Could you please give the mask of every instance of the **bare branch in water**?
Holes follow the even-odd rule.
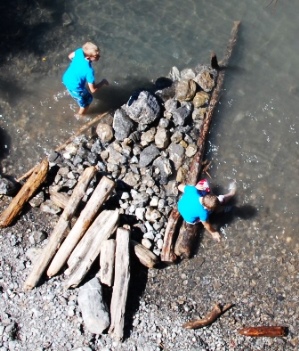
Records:
[[[275,8],[278,2],[278,0],[270,0],[270,1],[266,7],[267,8],[273,5]]]

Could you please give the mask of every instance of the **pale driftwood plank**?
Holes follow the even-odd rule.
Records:
[[[130,241],[130,242],[134,250],[136,257],[139,259],[140,263],[149,268],[154,268],[159,262],[159,258],[151,251],[141,244],[133,240]]]
[[[33,289],[37,284],[57,250],[63,240],[71,219],[85,193],[89,183],[93,176],[95,175],[96,170],[93,166],[87,168],[80,177],[67,205],[59,219],[51,235],[50,236],[49,240],[42,253],[36,261],[30,274],[27,278],[24,284],[24,289],[27,290]]]
[[[102,245],[102,247],[100,255],[100,269],[97,275],[98,278],[100,279],[101,283],[106,285],[110,287],[113,285],[114,276],[115,262],[115,257],[116,241],[113,239],[108,239],[110,240],[105,240]]]
[[[108,333],[116,340],[122,340],[124,333],[124,323],[126,306],[130,279],[130,263],[129,250],[130,232],[123,228],[118,228],[116,238],[116,248],[115,271],[115,277],[112,296],[110,309],[111,313],[111,324]]]
[[[43,182],[45,181],[48,173],[49,165],[48,160],[44,159],[41,163],[34,168],[32,173],[30,177],[17,194],[12,200],[7,208],[0,216],[0,227],[3,228],[9,226],[14,220],[21,212],[24,206],[30,199]]]
[[[50,278],[51,277],[58,273],[63,266],[82,237],[87,230],[98,213],[99,210],[103,204],[107,199],[109,197],[115,186],[115,182],[108,178],[104,176],[99,183],[93,193],[79,217],[74,226],[69,233],[56,254],[48,269],[47,274]]]
[[[103,241],[106,240],[115,232],[119,218],[119,214],[118,210],[104,210],[99,215],[87,231],[82,239],[73,252],[69,260],[71,263],[66,273],[69,277],[69,278],[65,285],[66,288],[78,286],[89,270],[91,266],[98,256],[101,250]]]

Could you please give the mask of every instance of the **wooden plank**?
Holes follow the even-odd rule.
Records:
[[[128,293],[130,278],[130,263],[129,248],[130,234],[129,230],[122,228],[118,228],[116,238],[116,249],[115,272],[115,278],[110,308],[111,319],[111,323],[108,332],[113,339],[120,341],[123,339],[124,331],[124,327],[125,313]]]
[[[45,270],[47,269],[48,265],[55,254],[58,248],[65,237],[65,233],[75,212],[76,211],[81,200],[85,194],[87,188],[90,181],[96,173],[96,168],[92,166],[85,169],[83,173],[79,179],[77,184],[73,191],[73,192],[67,205],[60,217],[53,231],[50,236],[49,240],[43,251],[36,261],[30,274],[27,278],[24,284],[24,290],[31,290],[36,286]]]
[[[115,187],[115,182],[107,177],[103,176],[81,213],[78,219],[73,227],[62,244],[52,261],[47,271],[47,275],[50,277],[56,275],[66,262],[69,257],[74,249],[89,227],[98,213],[103,204],[108,198]]]
[[[9,226],[14,220],[21,212],[24,206],[30,199],[41,185],[46,179],[48,172],[49,164],[46,158],[40,164],[35,167],[30,177],[17,194],[12,200],[7,208],[0,216],[0,227],[3,228]]]

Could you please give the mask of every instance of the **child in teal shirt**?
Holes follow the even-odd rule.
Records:
[[[100,56],[100,51],[97,45],[90,42],[87,42],[80,48],[69,54],[69,58],[71,62],[68,68],[65,72],[62,80],[68,91],[72,97],[77,103],[79,107],[78,115],[81,116],[86,113],[93,99],[92,94],[105,85],[109,85],[108,81],[104,79],[99,83],[95,84],[94,70],[92,66],[92,63],[99,60]],[[86,83],[89,89],[88,91]]]

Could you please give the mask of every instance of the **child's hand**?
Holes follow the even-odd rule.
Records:
[[[212,233],[211,233],[213,240],[218,241],[216,242],[220,242],[221,237],[220,236],[219,232],[214,232]]]

